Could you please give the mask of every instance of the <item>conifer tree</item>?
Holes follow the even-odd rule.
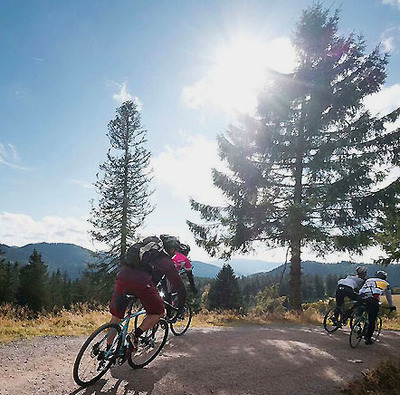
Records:
[[[388,175],[387,168],[398,162],[400,132],[387,127],[399,117],[400,109],[383,116],[373,117],[362,103],[365,97],[379,91],[386,79],[387,54],[381,54],[379,46],[367,55],[364,39],[353,34],[345,37],[338,34],[339,15],[337,11],[332,14],[317,3],[303,12],[292,40],[298,55],[298,66],[291,75],[276,74],[273,81],[260,95],[257,117],[247,117],[240,127],[230,127],[226,133],[218,137],[219,152],[229,169],[226,173],[213,170],[214,185],[221,189],[228,200],[226,206],[216,207],[191,200],[191,207],[200,213],[203,224],[187,221],[198,245],[203,247],[213,256],[228,258],[235,252],[248,253],[256,245],[264,244],[269,247],[284,246],[290,248],[290,302],[293,309],[301,310],[301,254],[303,248],[310,248],[320,255],[335,251],[359,252],[374,242],[376,219],[381,212],[376,198],[381,181]]]
[[[208,300],[210,309],[236,309],[242,306],[242,298],[239,286],[238,279],[235,274],[233,268],[228,264],[224,264],[222,268],[218,274],[215,282],[211,285],[208,296]]]
[[[48,307],[49,303],[49,290],[48,286],[49,280],[47,266],[42,260],[41,254],[34,248],[32,255],[30,256],[28,264],[22,267],[20,271],[19,303],[19,304],[26,305],[31,309],[36,312]]]
[[[107,155],[107,160],[100,165],[100,171],[97,175],[95,186],[100,196],[98,204],[93,206],[90,221],[95,228],[91,233],[93,239],[105,243],[109,248],[109,255],[120,259],[120,263],[124,262],[128,244],[137,238],[137,231],[143,224],[146,217],[153,209],[149,202],[149,197],[152,193],[149,189],[149,184],[151,179],[149,167],[150,153],[145,147],[147,131],[141,126],[140,113],[136,104],[131,100],[123,103],[116,111],[116,117],[109,122],[107,135],[110,140],[111,147]],[[112,264],[108,269],[113,270]]]

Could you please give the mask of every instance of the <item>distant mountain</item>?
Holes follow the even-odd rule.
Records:
[[[283,263],[271,262],[267,262],[259,260],[243,259],[233,259],[227,262],[233,269],[237,276],[245,276],[257,273],[268,272],[280,266]],[[212,264],[222,268],[224,261],[218,261],[216,262],[212,262]]]
[[[73,279],[79,277],[86,268],[87,264],[95,262],[94,253],[87,249],[73,244],[61,243],[36,243],[32,244],[29,244],[22,247],[12,247],[2,244],[0,246],[1,250],[5,253],[4,257],[7,261],[18,262],[24,265],[28,263],[30,257],[35,249],[41,254],[43,262],[48,266],[50,272],[55,272],[58,268],[62,273],[66,272]]]
[[[323,263],[312,261],[304,261],[302,264],[302,274],[319,275],[324,278],[330,274],[344,277],[349,274],[353,274],[356,268],[359,264],[354,264],[349,262],[343,261],[339,263]],[[400,287],[400,264],[394,264],[384,267],[372,264],[360,264],[366,266],[368,271],[367,276],[372,277],[377,270],[385,270],[388,274],[388,280],[392,287]],[[284,265],[281,265],[268,273],[272,275],[280,275],[284,269]],[[288,263],[284,273],[288,274],[290,270],[290,266]]]
[[[215,264],[210,264],[198,261],[192,261],[193,268],[193,272],[194,276],[199,277],[211,278],[215,278],[221,269],[220,267],[213,265]]]

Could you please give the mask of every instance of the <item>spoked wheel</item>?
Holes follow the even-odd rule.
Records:
[[[153,328],[148,330],[141,335],[139,339],[138,346],[138,350],[129,354],[128,358],[128,362],[131,367],[135,369],[141,368],[145,366],[155,359],[165,344],[167,340],[168,334],[168,323],[164,319],[160,319],[160,320]]]
[[[114,355],[120,344],[121,340],[119,334],[121,330],[117,324],[108,323],[102,326],[93,332],[85,342],[81,348],[76,358],[73,369],[73,378],[78,385],[85,387],[92,384],[102,377],[115,361]],[[107,351],[107,337],[114,336],[114,339],[111,348]]]
[[[178,336],[182,335],[187,332],[188,329],[191,323],[192,317],[192,310],[189,304],[185,303],[183,311],[178,316],[175,322],[171,322],[170,325],[171,330],[174,335]]]
[[[377,340],[381,332],[382,325],[382,321],[381,317],[378,316],[376,319],[375,325],[375,329],[374,332],[372,336],[372,340],[375,341]]]
[[[352,327],[350,332],[349,343],[352,348],[353,348],[357,347],[363,337],[363,335],[367,327],[367,318],[365,314],[365,313],[360,316],[356,316],[353,320]]]
[[[332,307],[332,308],[328,310],[324,317],[324,319],[323,324],[325,329],[328,333],[332,333],[334,332],[341,327],[342,316],[342,312],[340,308],[336,307]]]

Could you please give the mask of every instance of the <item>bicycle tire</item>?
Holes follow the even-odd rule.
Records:
[[[138,344],[138,349],[134,352],[129,353],[128,358],[128,364],[134,369],[138,369],[142,368],[154,360],[164,346],[167,340],[168,336],[168,324],[165,319],[161,318],[160,320],[153,328],[146,331],[140,336]]]
[[[327,312],[324,317],[323,325],[325,330],[329,333],[333,333],[341,327],[340,323],[342,319],[342,314],[343,316],[341,309],[338,307],[331,307]]]
[[[170,323],[170,327],[172,332],[175,336],[180,336],[186,333],[190,326],[192,319],[192,310],[189,304],[185,303],[184,307],[184,311],[180,314],[176,321]]]
[[[357,315],[353,320],[353,325],[351,328],[349,338],[349,343],[352,348],[353,348],[357,347],[363,337],[363,335],[365,332],[367,328],[367,317],[365,312],[364,311],[361,315]]]
[[[121,337],[120,335],[121,329],[118,324],[107,323],[95,330],[87,339],[82,346],[76,357],[73,368],[73,377],[75,382],[82,387],[86,387],[92,384],[98,380],[104,375],[114,362],[113,358],[106,359],[101,357],[101,353],[106,351],[107,339],[110,329],[114,329],[117,333],[111,347],[114,351],[118,350],[121,342]]]
[[[372,336],[372,339],[374,342],[377,341],[378,338],[381,332],[382,326],[382,318],[379,316],[377,316],[375,323],[375,328],[374,332]]]

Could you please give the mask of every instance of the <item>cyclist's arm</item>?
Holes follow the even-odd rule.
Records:
[[[388,303],[389,305],[389,307],[393,307],[393,303],[391,291],[390,287],[388,286],[384,292]]]

